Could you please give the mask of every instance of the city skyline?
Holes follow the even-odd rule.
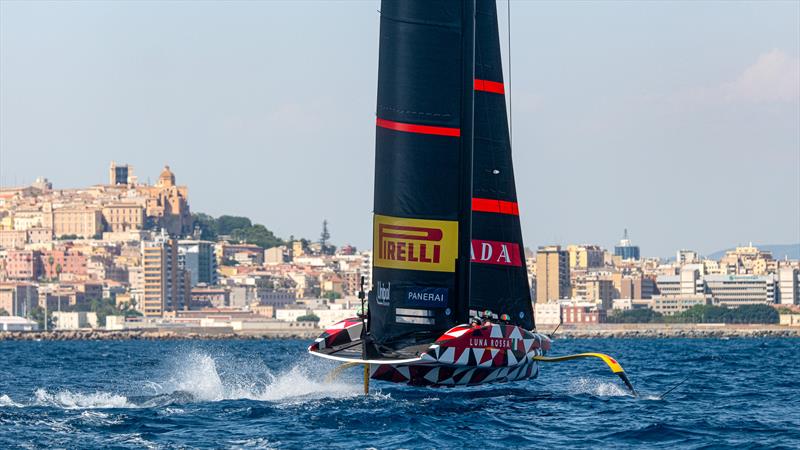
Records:
[[[288,3],[242,4],[220,9],[214,5],[61,4],[4,4],[0,4],[0,186],[5,187],[45,175],[58,187],[80,187],[102,181],[109,160],[135,165],[142,181],[154,180],[165,163],[190,187],[192,211],[247,216],[287,238],[290,234],[317,237],[322,219],[328,219],[335,242],[371,247],[372,178],[378,3],[317,3],[315,8],[297,8]],[[762,244],[800,243],[800,82],[798,4],[682,4],[637,5],[609,3],[602,6],[512,3],[513,75],[511,83],[516,174],[525,246],[532,248],[553,243],[597,243],[611,249],[626,227],[645,256],[667,257],[682,247],[708,253],[751,241]],[[171,26],[178,19],[186,25],[178,30]]]

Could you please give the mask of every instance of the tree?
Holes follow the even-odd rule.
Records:
[[[743,305],[736,308],[728,308],[723,306],[707,305],[696,305],[689,309],[673,316],[666,318],[668,322],[677,323],[736,323],[740,324],[749,323],[757,323],[770,324],[779,322],[779,313],[772,307],[768,305]]]
[[[48,329],[52,329],[53,322],[52,321],[52,313],[48,311],[45,316],[45,310],[40,306],[36,306],[31,310],[30,315],[30,319],[36,321],[40,329],[45,329],[45,319],[48,323]]]
[[[342,297],[340,293],[332,291],[331,291],[324,293],[324,297],[332,301],[338,299],[340,299]]]
[[[257,224],[250,227],[241,229],[234,230],[231,236],[236,239],[257,245],[263,248],[269,248],[284,244],[283,241],[275,236],[272,231],[269,230],[261,224]]]
[[[194,226],[200,230],[200,239],[212,241],[217,241],[217,228],[215,219],[211,216],[203,213],[194,213],[193,218]]]
[[[51,278],[53,278],[52,276],[53,270],[54,258],[51,253],[51,255],[48,258],[48,263],[50,267],[50,272]]]
[[[313,314],[302,315],[304,316],[299,316],[296,320],[299,322],[304,321],[315,322],[319,322],[320,318],[312,313]]]
[[[608,316],[607,322],[612,323],[657,323],[663,321],[663,315],[650,309],[632,309],[630,310],[620,311]]]
[[[217,240],[220,235],[230,236],[232,242],[245,242],[257,245],[263,248],[269,248],[285,244],[284,241],[274,235],[274,233],[261,224],[253,224],[250,219],[246,217],[223,215],[216,219],[206,214],[196,213],[192,216],[196,226],[200,231],[200,235],[201,239],[210,240]]]
[[[236,216],[223,215],[216,219],[216,232],[220,235],[230,235],[236,230],[249,228],[253,225],[249,218]]]
[[[0,316],[9,316],[9,313],[4,308],[0,308]]]

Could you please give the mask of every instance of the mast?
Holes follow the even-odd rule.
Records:
[[[471,278],[471,270],[472,202],[473,158],[474,136],[474,94],[475,64],[475,0],[464,0],[462,12],[462,39],[461,43],[462,57],[461,110],[461,132],[459,162],[459,244],[457,265],[456,318],[457,322],[466,323],[469,319],[469,313]]]

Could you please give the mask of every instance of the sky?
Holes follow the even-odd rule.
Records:
[[[292,235],[318,239],[323,219],[328,219],[333,243],[370,247],[378,45],[378,1],[323,2],[28,2],[1,0],[0,5],[0,187],[27,184],[42,175],[59,189],[107,182],[109,162],[130,163],[141,181],[155,181],[165,163],[175,172],[178,183],[188,185],[192,211],[248,216],[286,238]],[[749,242],[772,244],[800,242],[800,2],[531,2],[511,1],[511,83],[505,75],[512,106],[514,160],[525,246],[590,242],[612,248],[625,228],[647,256],[671,256],[680,248],[709,252]],[[508,62],[507,0],[498,3],[504,55]]]

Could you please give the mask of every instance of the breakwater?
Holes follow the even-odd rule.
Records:
[[[555,334],[555,338],[751,338],[774,337],[800,337],[800,327],[794,327],[775,325],[715,324],[600,324],[589,326],[576,326],[560,327]],[[547,332],[545,327],[540,326],[539,331]]]
[[[323,331],[314,329],[278,331],[276,330],[256,332],[235,332],[229,329],[209,329],[195,328],[191,329],[167,330],[161,329],[108,331],[104,330],[71,330],[49,331],[12,331],[0,332],[0,341],[7,340],[38,341],[105,340],[213,340],[242,339],[248,340],[259,339],[314,339]]]
[[[195,327],[174,329],[139,329],[112,331],[100,330],[17,331],[0,332],[0,340],[51,341],[90,340],[213,340],[238,339],[314,339],[322,333],[321,329],[250,331],[234,331],[228,327],[210,328]],[[800,337],[800,327],[773,325],[676,324],[601,324],[590,326],[560,326],[553,337],[558,338],[725,338]],[[549,326],[539,326],[539,332],[549,333]]]

